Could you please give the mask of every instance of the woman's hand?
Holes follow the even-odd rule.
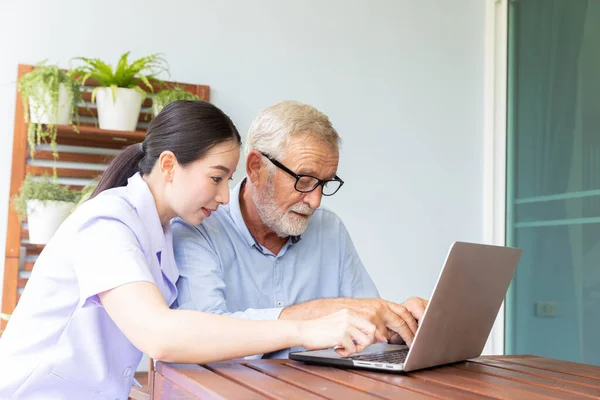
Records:
[[[302,347],[312,350],[336,347],[336,352],[340,355],[346,357],[354,353],[362,351],[374,342],[376,328],[373,324],[366,320],[351,313],[348,310],[344,309],[332,314],[321,318],[303,321],[299,322],[300,326],[300,336]]]

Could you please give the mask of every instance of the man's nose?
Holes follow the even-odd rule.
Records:
[[[303,201],[309,205],[313,210],[317,209],[320,205],[322,197],[322,190],[321,186],[317,187],[317,188],[310,192],[305,194]]]

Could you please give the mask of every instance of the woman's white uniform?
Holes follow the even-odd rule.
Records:
[[[154,199],[145,181],[137,174],[129,179],[127,186],[108,190],[78,207],[61,226],[39,257],[19,303],[0,341],[0,399],[14,398],[33,399],[127,399],[132,384],[133,374],[140,361],[142,354],[121,332],[102,307],[98,294],[131,282],[146,281],[157,285],[169,307],[177,297],[176,282],[178,275],[174,260],[169,225],[161,226]]]

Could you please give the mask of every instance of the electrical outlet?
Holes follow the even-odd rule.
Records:
[[[557,303],[548,301],[535,301],[535,316],[540,317],[546,317],[553,318],[557,316]]]

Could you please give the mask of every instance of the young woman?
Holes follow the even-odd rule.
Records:
[[[306,321],[247,321],[194,311],[169,309],[177,295],[176,282],[178,275],[173,255],[169,221],[176,216],[197,225],[221,205],[229,202],[228,183],[239,159],[240,136],[231,120],[213,104],[197,101],[180,101],[169,104],[151,123],[143,144],[130,146],[115,158],[104,173],[92,198],[80,206],[62,225],[39,257],[20,301],[0,341],[0,398],[82,399],[91,397],[127,399],[134,373],[143,352],[158,360],[185,363],[202,363],[268,352],[288,347],[301,346],[311,349],[339,346],[338,352],[344,356],[360,350],[373,342],[375,328],[369,322],[343,311],[321,319]]]

